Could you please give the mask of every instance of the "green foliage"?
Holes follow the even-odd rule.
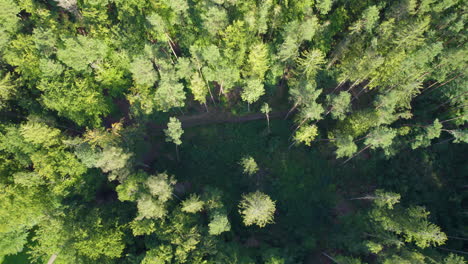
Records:
[[[209,234],[212,235],[218,235],[224,232],[230,231],[231,227],[230,223],[227,217],[227,215],[219,212],[215,212],[217,213],[214,213],[208,225],[209,229]]]
[[[441,135],[442,124],[436,119],[432,125],[425,126],[423,130],[422,130],[420,134],[416,135],[415,140],[411,145],[413,149],[415,149],[419,147],[425,147],[429,146],[432,139],[437,138]]]
[[[297,63],[299,64],[301,71],[301,73],[305,75],[306,78],[313,80],[317,72],[325,62],[324,54],[319,50],[318,49],[314,49],[312,50],[303,52],[301,57],[297,59]]]
[[[370,146],[373,149],[380,148],[385,149],[389,147],[392,143],[393,138],[396,136],[396,131],[390,128],[384,127],[379,127],[375,129],[368,135],[368,136],[365,141],[365,144]]]
[[[247,60],[246,75],[255,78],[261,79],[264,77],[265,73],[269,68],[269,53],[267,45],[263,43],[257,43],[259,44],[252,45]]]
[[[158,76],[155,70],[154,69],[152,62],[148,59],[144,57],[137,57],[130,65],[130,71],[132,74],[134,82],[138,85],[147,86],[152,86],[158,80]]]
[[[110,146],[112,147],[105,147],[99,156],[100,156],[96,161],[95,166],[99,168],[104,172],[108,172],[124,168],[128,163],[129,159],[131,158],[132,154],[128,153],[125,153],[123,149]]]
[[[88,66],[93,66],[92,64],[96,63],[101,60],[105,57],[108,51],[108,46],[102,41],[94,39],[80,35],[75,38],[68,38],[64,39],[64,48],[58,49],[57,54],[58,59],[68,66],[78,71],[84,71],[88,69]]]
[[[330,109],[331,114],[334,119],[343,120],[346,116],[347,113],[351,111],[351,104],[350,106],[351,99],[351,95],[347,92],[343,91],[336,95],[329,95],[327,99],[328,99],[329,103],[331,106],[331,111]]]
[[[247,194],[244,194],[240,203],[239,204],[239,212],[243,218],[243,223],[248,226],[255,224],[260,227],[264,227],[268,224],[273,223],[274,219],[274,213],[276,209],[274,201],[267,195],[259,191],[258,191]]]
[[[182,143],[181,139],[180,139],[183,133],[181,123],[177,118],[173,117],[171,117],[169,122],[168,124],[168,128],[164,130],[166,137],[166,142],[172,142],[177,145],[179,145]]]
[[[164,202],[154,198],[149,195],[141,195],[141,197],[137,200],[138,214],[137,220],[140,220],[145,218],[148,219],[158,219],[162,218],[166,216],[168,212]]]
[[[259,79],[251,79],[247,80],[246,85],[245,85],[241,95],[243,101],[247,102],[247,103],[251,104],[257,101],[261,96],[265,94],[265,91],[264,86],[261,80]]]
[[[429,214],[424,207],[419,206],[415,206],[404,209],[402,208],[393,208],[393,204],[397,202],[399,197],[392,194],[389,202],[382,202],[382,193],[379,194],[379,199],[376,199],[376,203],[377,207],[371,212],[373,220],[379,224],[378,228],[404,236],[403,237],[405,242],[414,242],[418,247],[423,248],[433,245],[443,245],[447,239],[447,236],[440,229],[440,228],[427,220]],[[382,207],[385,203],[386,207]]]
[[[308,126],[304,126],[298,129],[295,133],[294,137],[294,141],[299,143],[303,143],[308,146],[311,146],[312,141],[313,141],[318,134],[318,131],[316,126],[315,125],[312,125]]]
[[[171,199],[172,198],[173,186],[176,182],[174,178],[165,173],[161,173],[155,176],[151,176],[146,180],[145,184],[148,189],[150,194],[156,197],[159,201],[163,203]]]
[[[192,213],[196,213],[202,211],[204,206],[204,203],[201,199],[200,201],[200,197],[197,195],[192,194],[186,199],[182,202],[182,210],[183,212]]]
[[[182,84],[177,82],[171,81],[162,80],[159,85],[155,92],[154,97],[155,104],[157,109],[161,111],[166,112],[175,107],[182,107],[186,104],[184,101],[186,97],[183,88],[184,88]]]
[[[248,175],[250,176],[256,173],[259,169],[257,164],[253,157],[249,156],[245,156],[247,157],[243,157],[239,163],[243,168],[243,172]]]
[[[354,142],[352,136],[340,136],[336,138],[335,143],[337,147],[336,153],[336,157],[338,158],[345,157],[351,157],[357,150],[357,146]]]
[[[0,53],[7,44],[10,37],[18,28],[20,19],[17,15],[20,11],[20,9],[16,3],[12,0],[7,0],[0,2],[0,23],[1,27],[0,32]]]
[[[223,0],[150,0],[56,0],[50,1],[0,0],[0,243],[0,263],[44,263],[56,256],[54,264],[77,263],[205,263],[317,263],[324,258],[339,263],[405,264],[432,263],[461,264],[466,260],[447,251],[434,250],[448,241],[444,232],[460,238],[463,234],[463,189],[466,167],[467,76],[466,15],[464,1],[452,0],[359,1],[309,0],[283,1]],[[464,251],[462,241],[452,238],[446,249]],[[168,152],[169,146],[160,141],[175,143],[177,161]],[[332,151],[336,147],[336,158],[350,158],[338,167]],[[184,133],[183,159],[178,156]],[[245,174],[256,177],[239,177],[239,164]],[[251,192],[253,187],[269,193],[277,202],[261,191]],[[288,148],[293,143],[311,147]],[[315,139],[320,135],[328,135],[328,139]],[[168,118],[167,130],[161,127]],[[238,161],[247,152],[250,156]]]
[[[96,83],[94,83],[89,79],[75,79],[71,76],[66,76],[64,79],[46,80],[41,81],[37,88],[44,93],[42,96],[42,101],[47,108],[57,111],[59,115],[71,119],[79,125],[89,125],[98,126],[100,125],[101,117],[110,111],[102,93]]]

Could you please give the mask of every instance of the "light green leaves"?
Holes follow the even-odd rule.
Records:
[[[58,50],[57,55],[58,59],[68,66],[78,71],[83,71],[87,70],[89,65],[103,59],[106,55],[108,51],[108,47],[103,41],[79,35],[75,38],[68,38],[64,39],[64,48]]]
[[[182,209],[180,209],[184,212],[191,213],[195,213],[199,212],[203,210],[204,202],[205,201],[200,200],[200,198],[198,195],[194,194],[192,194],[186,199],[182,202]]]
[[[275,202],[269,196],[259,191],[258,191],[247,194],[244,194],[240,203],[239,204],[239,212],[243,219],[244,225],[249,226],[255,224],[260,227],[264,227],[268,224],[273,223],[274,215],[275,209],[276,211]]]
[[[307,146],[311,146],[311,143],[315,138],[318,134],[318,131],[317,126],[313,125],[309,125],[307,126],[303,126],[296,131],[294,135],[294,141],[298,143],[303,143]]]
[[[253,157],[249,156],[245,156],[247,157],[242,158],[240,162],[240,164],[243,168],[243,172],[248,175],[250,176],[254,174],[259,170],[258,166]]]
[[[148,58],[142,57],[138,57],[131,63],[130,67],[130,71],[132,74],[134,82],[138,85],[147,86],[152,86],[158,80],[158,76],[157,73],[154,68],[152,62]]]
[[[313,49],[313,50],[303,52],[301,57],[297,59],[297,63],[301,66],[299,68],[301,72],[305,75],[307,79],[313,80],[314,79],[317,72],[322,66],[325,62],[325,56],[322,51],[321,51],[317,49]]]
[[[208,225],[209,229],[209,234],[212,235],[218,235],[231,229],[231,226],[226,214],[221,213],[219,212],[215,212],[212,217],[211,221]]]
[[[170,120],[168,124],[168,128],[164,130],[166,137],[166,142],[172,142],[177,145],[179,145],[182,143],[181,139],[180,139],[183,133],[181,122],[175,117],[170,117]]]
[[[250,79],[246,81],[246,85],[243,90],[241,94],[241,96],[242,100],[251,104],[257,101],[265,92],[264,86],[261,80],[259,79]]]

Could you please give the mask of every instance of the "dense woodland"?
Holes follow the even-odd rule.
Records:
[[[460,0],[25,0],[0,0],[0,263],[21,263],[222,264],[332,264],[464,264],[468,246],[468,173],[467,152],[468,90],[467,1]]]

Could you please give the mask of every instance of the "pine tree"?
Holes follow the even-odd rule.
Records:
[[[269,132],[270,130],[270,122],[269,115],[271,111],[272,110],[268,104],[269,103],[265,103],[262,105],[261,112],[265,114],[267,120],[268,130]]]
[[[243,172],[248,175],[251,176],[256,173],[259,169],[257,164],[253,157],[249,156],[245,156],[247,157],[243,157],[239,163],[243,168]]]
[[[247,80],[241,95],[243,101],[246,101],[248,104],[248,109],[250,112],[250,104],[251,104],[257,101],[265,92],[264,86],[261,80],[257,79],[250,79],[248,80]]]
[[[274,214],[275,210],[275,202],[267,195],[259,191],[258,191],[247,194],[244,194],[240,203],[239,204],[239,212],[243,218],[243,221],[246,226],[249,226],[255,224],[259,226],[259,227],[263,227],[267,225],[273,223]]]
[[[181,122],[175,117],[171,117],[168,123],[168,128],[164,130],[166,137],[166,142],[172,142],[175,144],[176,148],[177,159],[179,160],[178,147],[182,142],[181,139],[180,139],[183,133]]]

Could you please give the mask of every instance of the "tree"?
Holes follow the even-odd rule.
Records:
[[[391,193],[388,195],[379,189],[376,193],[376,199],[374,199],[374,204],[375,206],[371,213],[372,220],[377,222],[376,231],[379,232],[390,232],[402,236],[405,242],[414,242],[419,248],[425,248],[431,245],[440,245],[444,244],[448,237],[441,231],[439,227],[429,222],[427,218],[429,214],[424,207],[418,206],[413,206],[408,208],[394,207],[399,201],[399,196],[395,194]]]
[[[343,120],[346,116],[347,113],[351,111],[351,96],[348,92],[344,91],[342,91],[337,95],[327,95],[327,99],[331,107],[329,111],[334,119]]]
[[[319,11],[322,15],[326,15],[331,9],[333,2],[333,0],[320,0],[316,2],[316,6]]]
[[[135,59],[130,65],[130,69],[129,69],[132,74],[134,82],[138,85],[147,86],[153,86],[156,81],[158,80],[158,76],[157,73],[154,68],[152,62],[148,59],[142,56],[140,57],[135,58]]]
[[[258,44],[252,45],[248,56],[247,63],[245,71],[247,73],[244,75],[254,78],[263,79],[266,71],[269,69],[269,54],[267,45],[263,43],[256,43]]]
[[[0,23],[1,27],[0,32],[0,53],[7,44],[12,34],[15,33],[18,28],[20,19],[17,15],[21,10],[16,3],[12,0],[5,0],[0,3],[0,10],[2,10],[0,13]]]
[[[151,176],[146,180],[145,184],[148,189],[150,194],[154,197],[158,197],[157,198],[160,202],[164,203],[171,199],[172,198],[173,186],[176,182],[174,178],[175,177],[170,176],[166,173],[160,173],[155,176]]]
[[[428,125],[424,127],[423,128],[421,132],[417,136],[416,134],[415,140],[411,145],[413,149],[415,149],[419,147],[425,147],[429,146],[432,139],[437,138],[441,135],[442,125],[437,118],[432,125]]]
[[[241,158],[240,164],[243,168],[243,172],[248,175],[251,176],[256,173],[259,169],[258,166],[253,157],[249,156],[248,156]]]
[[[317,72],[325,62],[324,54],[319,50],[317,49],[312,49],[314,50],[306,51],[302,52],[302,57],[301,57],[297,59],[296,60],[299,65],[299,69],[301,69],[301,73],[305,75],[306,78],[312,80],[314,79]]]
[[[109,147],[105,147],[95,162],[95,167],[101,168],[103,172],[108,172],[124,168],[128,163],[129,159],[132,157],[132,153],[125,153],[123,149],[116,147],[111,146]]]
[[[197,195],[192,194],[186,199],[182,202],[182,211],[184,212],[191,213],[195,213],[199,212],[203,210],[204,203],[201,199],[200,201],[200,197]]]
[[[155,103],[158,110],[166,112],[175,107],[183,107],[185,104],[185,96],[184,87],[181,83],[173,81],[165,80],[161,80],[155,93],[154,96]]]
[[[267,195],[259,191],[258,191],[247,194],[244,194],[240,203],[239,204],[239,212],[243,219],[244,225],[249,226],[255,224],[259,226],[259,227],[263,227],[269,224],[273,223],[274,214],[275,210],[275,202]]]
[[[166,216],[168,212],[164,202],[154,198],[149,195],[141,195],[141,197],[137,200],[138,214],[137,220],[148,219],[160,219]]]
[[[230,231],[231,227],[230,223],[227,217],[227,215],[219,212],[215,212],[212,217],[211,220],[208,225],[209,229],[209,234],[212,235],[218,235],[224,232]]]
[[[57,55],[58,59],[68,66],[78,71],[83,71],[87,70],[90,65],[105,57],[109,49],[107,45],[102,41],[79,35],[75,38],[66,38],[64,41],[64,48],[57,51]]]
[[[312,141],[313,141],[318,134],[318,130],[316,126],[315,125],[311,125],[309,126],[304,126],[300,128],[295,132],[294,139],[294,143],[303,143],[308,146],[310,146]]]
[[[90,79],[77,78],[68,71],[63,78],[52,80],[42,79],[36,88],[43,93],[41,97],[44,105],[48,108],[57,111],[59,115],[68,118],[81,126],[86,125],[94,127],[99,127],[101,122],[101,117],[110,112],[110,110],[107,102],[98,85]]]
[[[11,79],[11,76],[8,72],[0,81],[0,110],[6,106],[7,101],[13,99],[13,98],[16,93],[16,86],[12,83]]]
[[[270,131],[270,125],[269,114],[271,111],[272,110],[268,104],[269,103],[265,103],[262,105],[261,112],[264,113],[267,119],[268,131]]]
[[[247,80],[243,90],[241,94],[242,100],[247,102],[248,104],[248,111],[250,111],[250,104],[251,104],[257,101],[265,92],[264,86],[261,80],[257,79],[251,79]]]
[[[337,149],[335,153],[337,158],[346,157],[351,157],[357,150],[357,146],[354,142],[352,136],[348,135],[349,136],[344,136],[340,135],[335,139],[335,143],[337,147]]]
[[[206,97],[208,94],[208,88],[199,73],[193,73],[193,74],[190,80],[190,84],[189,87],[193,95],[195,100],[202,104],[204,104],[206,108]]]
[[[172,142],[175,144],[176,148],[177,160],[179,160],[178,147],[182,142],[181,139],[180,139],[183,133],[181,122],[175,117],[171,117],[168,123],[168,128],[164,130],[166,137],[166,142]]]

